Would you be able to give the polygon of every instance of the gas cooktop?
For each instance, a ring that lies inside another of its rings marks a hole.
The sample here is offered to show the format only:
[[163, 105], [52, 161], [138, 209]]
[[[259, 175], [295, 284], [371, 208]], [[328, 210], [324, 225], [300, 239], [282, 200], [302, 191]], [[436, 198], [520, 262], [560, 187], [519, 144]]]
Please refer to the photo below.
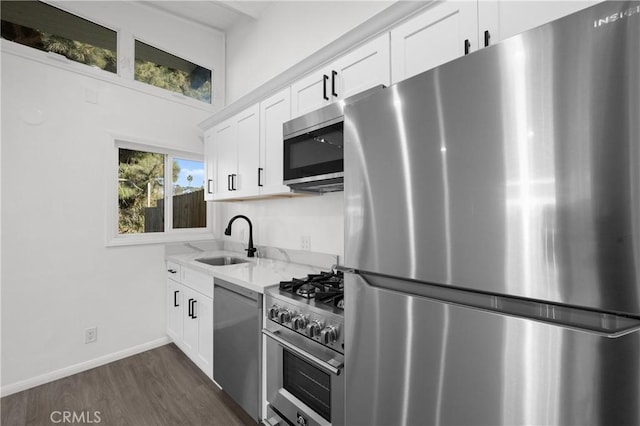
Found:
[[320, 308], [326, 307], [338, 313], [344, 309], [344, 279], [342, 271], [332, 272], [322, 272], [318, 274], [309, 274], [306, 278], [300, 279], [295, 278], [289, 281], [281, 281], [278, 287], [280, 294], [288, 296], [292, 298]]
[[340, 353], [344, 353], [344, 340], [343, 336], [344, 324], [344, 285], [343, 272], [331, 272], [311, 274], [304, 278], [281, 282], [265, 290], [266, 322], [264, 327], [278, 331], [280, 326], [317, 342]]

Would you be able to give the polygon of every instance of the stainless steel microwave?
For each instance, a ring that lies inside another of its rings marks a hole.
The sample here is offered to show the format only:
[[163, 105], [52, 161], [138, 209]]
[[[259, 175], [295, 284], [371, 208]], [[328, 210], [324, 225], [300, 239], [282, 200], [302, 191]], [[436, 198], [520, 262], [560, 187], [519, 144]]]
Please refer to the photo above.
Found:
[[344, 163], [343, 158], [343, 138], [344, 106], [383, 88], [385, 86], [377, 86], [346, 99], [335, 102], [319, 109], [283, 123], [284, 144], [283, 173], [284, 184], [290, 186], [294, 191], [309, 192], [331, 192], [343, 190]]

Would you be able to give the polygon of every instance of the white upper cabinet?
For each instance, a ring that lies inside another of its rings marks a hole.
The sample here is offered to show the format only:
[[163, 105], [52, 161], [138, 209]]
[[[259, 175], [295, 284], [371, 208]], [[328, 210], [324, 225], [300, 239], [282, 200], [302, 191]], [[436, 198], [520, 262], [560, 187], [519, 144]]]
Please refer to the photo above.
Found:
[[391, 30], [391, 73], [392, 83], [396, 83], [407, 78], [455, 59], [478, 48], [477, 2], [453, 2], [436, 3], [417, 16]]
[[238, 117], [236, 122], [237, 128], [237, 150], [238, 165], [237, 178], [232, 179], [232, 188], [234, 192], [234, 197], [243, 197], [255, 195], [258, 191], [259, 146], [260, 116], [259, 105], [257, 103]]
[[423, 12], [391, 30], [391, 70], [392, 84], [440, 65], [481, 48], [487, 47], [507, 38], [595, 4], [598, 1], [517, 1], [501, 0], [493, 1], [482, 0], [469, 2], [449, 1], [435, 4], [429, 7]]
[[289, 187], [283, 185], [283, 123], [289, 120], [339, 100], [344, 99], [378, 85], [390, 85], [522, 32], [590, 6], [599, 1], [533, 1], [480, 0], [476, 1], [450, 1], [434, 2], [419, 13], [382, 34], [296, 81], [290, 86], [206, 131], [204, 140], [206, 161], [205, 200], [234, 200], [278, 196], [294, 196]]
[[233, 175], [237, 173], [237, 163], [238, 159], [236, 138], [237, 132], [237, 127], [235, 126], [234, 117], [219, 124], [213, 128], [213, 139], [215, 146], [215, 155], [217, 183], [214, 195], [214, 199], [221, 197], [228, 197], [232, 191], [231, 182]]
[[283, 184], [283, 123], [287, 121], [291, 118], [291, 89], [288, 87], [260, 103], [260, 156], [259, 179], [259, 194], [266, 195], [287, 194], [291, 192], [290, 188]]
[[284, 90], [217, 125], [205, 133], [205, 143], [212, 142], [207, 152], [206, 164], [212, 163], [210, 167], [216, 169], [215, 188], [212, 199], [216, 201], [244, 199], [291, 194], [291, 190], [283, 184], [283, 123], [291, 118], [291, 92], [289, 87]]
[[357, 49], [336, 60], [330, 67], [331, 79], [332, 86], [330, 91], [334, 99], [344, 99], [378, 85], [390, 86], [390, 55], [389, 34], [385, 33]]
[[506, 1], [482, 1], [478, 2], [479, 37], [483, 46], [485, 41], [485, 32], [488, 31], [489, 45], [528, 30], [552, 21], [598, 3], [600, 1], [549, 1], [545, 2], [535, 1]]
[[291, 85], [291, 90], [292, 116], [296, 117], [312, 111], [330, 103], [332, 100], [330, 94], [330, 76], [325, 69], [311, 74], [297, 81]]
[[213, 135], [216, 153], [217, 185], [213, 200], [221, 200], [239, 198], [253, 195], [258, 192], [259, 144], [259, 104], [255, 105], [214, 127]]
[[390, 85], [389, 50], [389, 35], [386, 33], [337, 59], [332, 63], [318, 70], [295, 82], [291, 86], [291, 95], [292, 117], [296, 117], [312, 111], [330, 103], [350, 96], [377, 85]]
[[205, 201], [211, 201], [214, 199], [214, 195], [216, 191], [217, 180], [216, 169], [216, 153], [214, 139], [214, 127], [204, 132], [204, 145], [205, 179], [205, 186], [204, 197]]

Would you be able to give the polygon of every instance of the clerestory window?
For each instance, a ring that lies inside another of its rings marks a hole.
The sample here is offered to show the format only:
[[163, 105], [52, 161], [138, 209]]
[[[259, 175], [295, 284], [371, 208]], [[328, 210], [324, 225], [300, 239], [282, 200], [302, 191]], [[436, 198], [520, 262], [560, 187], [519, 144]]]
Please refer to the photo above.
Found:
[[2, 38], [43, 51], [59, 54], [71, 60], [114, 73], [117, 73], [117, 35], [115, 31], [49, 5], [38, 1], [8, 1], [4, 0], [0, 2], [1, 32]]

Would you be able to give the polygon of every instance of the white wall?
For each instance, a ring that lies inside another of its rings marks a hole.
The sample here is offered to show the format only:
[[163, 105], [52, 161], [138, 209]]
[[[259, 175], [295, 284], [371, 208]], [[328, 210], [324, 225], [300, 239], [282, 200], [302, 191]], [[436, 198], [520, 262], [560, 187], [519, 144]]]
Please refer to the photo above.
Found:
[[[2, 51], [2, 143], [1, 147], [2, 243], [2, 390], [7, 392], [55, 375], [59, 370], [67, 371], [98, 358], [160, 342], [165, 338], [165, 295], [164, 246], [156, 245], [107, 248], [105, 230], [107, 203], [108, 159], [114, 155], [111, 131], [193, 152], [203, 152], [197, 124], [209, 115], [205, 111], [11, 54]], [[98, 326], [98, 341], [84, 345], [84, 328]], [[86, 89], [97, 93], [98, 104], [85, 102]], [[173, 22], [172, 30], [190, 30], [180, 22]], [[114, 9], [122, 3], [109, 3]], [[153, 15], [146, 11], [146, 20]]]
[[394, 1], [277, 1], [265, 9], [258, 20], [247, 19], [235, 26], [227, 35], [227, 101], [231, 103], [312, 54], [389, 6]]
[[[216, 217], [218, 224], [218, 229], [223, 229], [234, 215], [243, 214], [250, 218], [253, 224], [254, 240], [255, 245], [261, 245], [300, 250], [302, 235], [311, 237], [311, 251], [335, 255], [344, 256], [344, 240], [343, 191], [319, 196], [306, 196], [298, 198], [281, 198], [256, 201], [250, 201], [231, 203], [217, 203], [218, 210]], [[232, 236], [227, 238], [237, 241], [242, 241], [246, 246], [247, 240], [239, 237], [245, 228], [245, 237], [248, 238], [247, 223], [243, 221], [237, 221], [233, 223]]]

